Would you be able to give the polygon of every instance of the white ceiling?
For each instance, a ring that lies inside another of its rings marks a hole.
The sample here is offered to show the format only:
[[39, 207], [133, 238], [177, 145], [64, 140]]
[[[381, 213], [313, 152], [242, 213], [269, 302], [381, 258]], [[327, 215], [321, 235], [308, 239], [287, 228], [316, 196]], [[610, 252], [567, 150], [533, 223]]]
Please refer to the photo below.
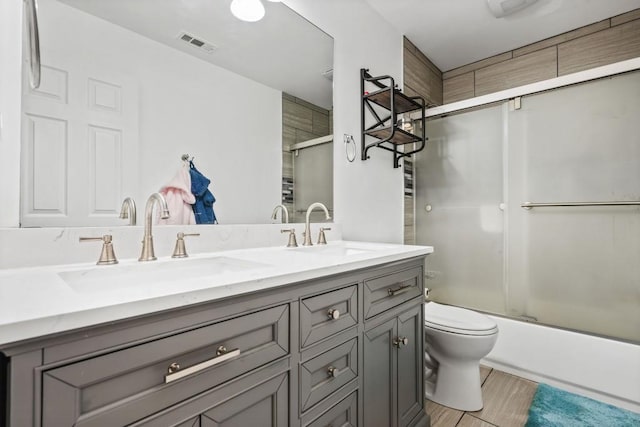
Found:
[[[267, 13], [261, 21], [253, 23], [243, 22], [232, 16], [229, 7], [232, 0], [59, 0], [69, 5], [194, 56], [274, 88], [288, 93], [327, 109], [332, 108], [332, 82], [321, 74], [333, 68], [333, 39], [283, 4], [263, 1]], [[218, 47], [212, 54], [203, 52], [176, 38], [182, 30]]]
[[444, 72], [460, 66], [501, 53], [638, 8], [640, 8], [640, 0], [541, 0], [529, 7], [504, 18], [496, 19], [489, 11], [486, 0], [366, 0], [377, 12], [408, 38]]

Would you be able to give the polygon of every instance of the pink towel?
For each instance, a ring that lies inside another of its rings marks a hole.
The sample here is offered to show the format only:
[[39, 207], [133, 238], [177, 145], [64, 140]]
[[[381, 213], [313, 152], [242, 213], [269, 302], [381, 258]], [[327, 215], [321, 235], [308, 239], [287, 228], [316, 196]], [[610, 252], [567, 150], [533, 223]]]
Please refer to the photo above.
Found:
[[158, 219], [158, 224], [163, 225], [187, 225], [196, 224], [194, 213], [191, 205], [195, 203], [195, 198], [191, 191], [191, 178], [187, 167], [181, 167], [172, 180], [166, 185], [160, 189], [160, 193], [165, 197], [171, 218], [165, 219]]

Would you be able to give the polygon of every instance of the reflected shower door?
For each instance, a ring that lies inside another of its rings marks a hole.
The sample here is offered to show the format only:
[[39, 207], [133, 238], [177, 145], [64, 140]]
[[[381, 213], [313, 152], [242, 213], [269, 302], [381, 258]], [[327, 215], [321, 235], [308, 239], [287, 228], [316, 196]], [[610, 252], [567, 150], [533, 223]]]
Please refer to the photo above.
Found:
[[[328, 208], [333, 218], [333, 143], [329, 142], [300, 149], [292, 153], [294, 174], [294, 209], [293, 222], [304, 222], [307, 208], [314, 202], [321, 202]], [[312, 222], [325, 222], [325, 213], [315, 209], [311, 216]]]
[[522, 98], [522, 109], [509, 112], [508, 121], [509, 207], [509, 232], [508, 305], [510, 314], [532, 317], [542, 323], [640, 342], [640, 210], [638, 206], [606, 207], [543, 207], [526, 210], [520, 207], [521, 202], [587, 202], [640, 200], [640, 73], [637, 72]]
[[425, 149], [416, 155], [414, 165], [416, 189], [416, 244], [434, 246], [435, 251], [427, 259], [427, 280], [424, 285], [432, 290], [432, 298], [437, 301], [504, 314], [503, 273], [503, 213], [500, 208], [503, 198], [503, 106], [495, 106], [476, 111], [432, 120], [426, 124], [429, 141]]

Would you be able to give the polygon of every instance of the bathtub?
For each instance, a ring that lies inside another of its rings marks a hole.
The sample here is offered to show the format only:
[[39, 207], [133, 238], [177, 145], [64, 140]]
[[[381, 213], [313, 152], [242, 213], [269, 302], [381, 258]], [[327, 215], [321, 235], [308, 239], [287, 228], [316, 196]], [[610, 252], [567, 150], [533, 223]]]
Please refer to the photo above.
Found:
[[498, 339], [494, 348], [481, 363], [505, 372], [538, 382], [543, 382], [556, 387], [636, 412], [640, 413], [640, 345], [624, 342], [496, 316], [490, 316], [498, 323], [499, 331]]

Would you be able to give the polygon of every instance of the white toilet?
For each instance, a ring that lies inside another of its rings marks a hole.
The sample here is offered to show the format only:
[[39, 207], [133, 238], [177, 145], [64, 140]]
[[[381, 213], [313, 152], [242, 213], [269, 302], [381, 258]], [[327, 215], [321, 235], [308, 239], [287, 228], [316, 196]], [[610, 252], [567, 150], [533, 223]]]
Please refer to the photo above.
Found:
[[475, 411], [483, 408], [479, 370], [479, 361], [491, 351], [497, 339], [498, 329], [496, 322], [487, 316], [467, 309], [439, 304], [434, 302], [424, 303], [425, 324], [425, 397], [442, 405], [464, 411]]

